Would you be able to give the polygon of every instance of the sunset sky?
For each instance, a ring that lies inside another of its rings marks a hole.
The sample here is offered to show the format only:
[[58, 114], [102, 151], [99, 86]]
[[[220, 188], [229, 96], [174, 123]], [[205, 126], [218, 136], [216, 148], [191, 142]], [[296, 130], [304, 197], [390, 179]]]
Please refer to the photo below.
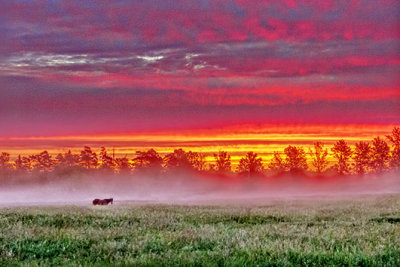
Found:
[[268, 153], [289, 144], [307, 145], [320, 139], [330, 145], [335, 139], [361, 140], [389, 133], [392, 127], [400, 123], [400, 2], [396, 0], [366, 0], [352, 1], [332, 0], [316, 1], [274, 0], [268, 1], [220, 0], [72, 1], [2, 0], [0, 11], [0, 150], [9, 151], [14, 155], [47, 149], [53, 152], [85, 145], [116, 147], [119, 154], [129, 154], [140, 148], [154, 147], [165, 153], [177, 146], [206, 153], [225, 149], [237, 155], [250, 150]]

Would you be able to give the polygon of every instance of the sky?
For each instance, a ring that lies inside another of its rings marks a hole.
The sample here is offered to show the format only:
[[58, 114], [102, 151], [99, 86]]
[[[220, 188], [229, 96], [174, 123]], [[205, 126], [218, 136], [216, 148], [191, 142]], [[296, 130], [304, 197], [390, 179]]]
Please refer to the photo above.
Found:
[[111, 146], [124, 147], [121, 143], [128, 141], [133, 151], [142, 142], [150, 142], [148, 146], [171, 148], [188, 141], [214, 142], [212, 148], [203, 143], [203, 150], [217, 150], [224, 146], [223, 140], [229, 137], [233, 143], [229, 147], [240, 144], [250, 151], [261, 144], [247, 141], [275, 142], [274, 136], [279, 135], [281, 144], [290, 143], [294, 138], [300, 145], [308, 135], [307, 143], [327, 135], [333, 137], [370, 136], [385, 133], [400, 122], [400, 2], [395, 0], [360, 0], [356, 1], [328, 0], [273, 0], [269, 1], [251, 0], [176, 0], [116, 1], [2, 0], [0, 12], [0, 149], [53, 149], [97, 142], [100, 135], [105, 137], [101, 140]]

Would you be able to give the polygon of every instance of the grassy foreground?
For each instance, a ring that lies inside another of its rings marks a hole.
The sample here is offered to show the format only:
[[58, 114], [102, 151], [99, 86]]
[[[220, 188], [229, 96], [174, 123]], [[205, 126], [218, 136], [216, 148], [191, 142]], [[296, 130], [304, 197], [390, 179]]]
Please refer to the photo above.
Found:
[[148, 205], [141, 206], [122, 204], [104, 207], [81, 206], [5, 208], [0, 208], [0, 265], [101, 265], [157, 265], [254, 266], [333, 265], [400, 266], [400, 195], [388, 196], [365, 196], [350, 200], [314, 200], [267, 202], [262, 206], [183, 206]]

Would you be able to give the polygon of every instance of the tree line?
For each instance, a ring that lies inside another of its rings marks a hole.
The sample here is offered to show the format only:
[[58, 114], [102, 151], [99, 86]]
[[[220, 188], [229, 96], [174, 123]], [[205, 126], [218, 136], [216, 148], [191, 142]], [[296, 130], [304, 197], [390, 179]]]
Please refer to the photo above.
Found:
[[[264, 175], [268, 171], [274, 173], [292, 173], [301, 174], [307, 172], [314, 172], [320, 175], [329, 172], [341, 175], [354, 174], [380, 173], [400, 167], [400, 128], [396, 126], [386, 138], [376, 137], [371, 142], [359, 141], [354, 146], [353, 150], [345, 140], [338, 140], [329, 151], [322, 142], [317, 142], [307, 151], [301, 146], [287, 146], [282, 153], [274, 151], [272, 160], [266, 163], [255, 152], [249, 152], [240, 160], [236, 169], [232, 170], [231, 157], [225, 150], [214, 154], [214, 161], [210, 163], [205, 162], [205, 154], [177, 149], [163, 157], [153, 149], [145, 151], [136, 151], [135, 156], [131, 159], [127, 157], [114, 157], [103, 146], [97, 154], [87, 145], [77, 155], [71, 152], [61, 153], [54, 157], [46, 151], [34, 155], [24, 156], [19, 155], [15, 160], [11, 162], [9, 153], [2, 152], [0, 156], [0, 174], [27, 173], [64, 173], [92, 171], [97, 172], [128, 174], [142, 172], [153, 174], [160, 174], [166, 172], [182, 170], [224, 175], [230, 175], [235, 174], [252, 176], [257, 175]], [[334, 166], [329, 166], [328, 155], [333, 156]]]

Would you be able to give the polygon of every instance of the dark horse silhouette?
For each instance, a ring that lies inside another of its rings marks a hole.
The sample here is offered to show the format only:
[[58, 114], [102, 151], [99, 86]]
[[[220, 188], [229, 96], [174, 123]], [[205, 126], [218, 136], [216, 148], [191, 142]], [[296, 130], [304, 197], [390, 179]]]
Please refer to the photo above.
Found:
[[92, 205], [108, 205], [109, 203], [113, 204], [113, 198], [105, 199], [96, 199], [98, 198], [94, 199], [92, 203], [94, 204]]

